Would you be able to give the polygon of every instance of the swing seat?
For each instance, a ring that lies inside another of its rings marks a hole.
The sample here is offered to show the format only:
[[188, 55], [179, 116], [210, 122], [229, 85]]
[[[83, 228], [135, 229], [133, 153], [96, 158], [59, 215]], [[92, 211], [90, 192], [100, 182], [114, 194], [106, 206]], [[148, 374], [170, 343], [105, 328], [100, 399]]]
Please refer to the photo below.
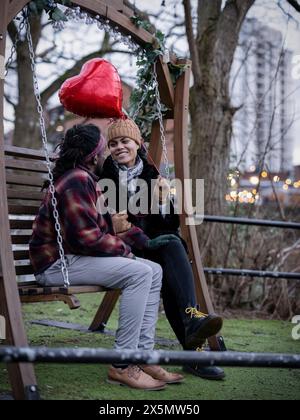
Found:
[[[11, 146], [5, 146], [5, 157], [6, 179], [10, 228], [16, 274], [18, 281], [18, 287], [21, 303], [47, 302], [60, 301], [66, 303], [70, 309], [76, 309], [80, 307], [80, 302], [76, 296], [77, 294], [101, 292], [107, 292], [112, 297], [108, 305], [114, 305], [119, 295], [119, 291], [113, 291], [100, 286], [81, 286], [71, 287], [67, 289], [58, 287], [42, 287], [35, 280], [33, 274], [33, 268], [30, 263], [29, 256], [29, 242], [32, 232], [32, 226], [33, 222], [45, 193], [40, 190], [43, 183], [47, 178], [47, 169], [44, 155], [42, 151], [33, 150]], [[103, 329], [103, 325], [107, 323], [109, 309], [106, 303], [101, 305], [89, 329], [96, 330]], [[52, 161], [55, 155], [50, 155]]]

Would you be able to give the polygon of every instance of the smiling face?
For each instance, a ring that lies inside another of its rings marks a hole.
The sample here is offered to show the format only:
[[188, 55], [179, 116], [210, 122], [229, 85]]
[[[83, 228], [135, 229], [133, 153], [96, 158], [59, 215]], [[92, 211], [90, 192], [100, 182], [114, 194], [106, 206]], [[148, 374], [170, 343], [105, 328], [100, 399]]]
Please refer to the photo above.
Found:
[[135, 141], [127, 137], [123, 137], [121, 138], [117, 138], [110, 141], [108, 146], [112, 157], [114, 161], [115, 161], [119, 164], [124, 165], [128, 167], [133, 167], [136, 162], [137, 154], [139, 147]]

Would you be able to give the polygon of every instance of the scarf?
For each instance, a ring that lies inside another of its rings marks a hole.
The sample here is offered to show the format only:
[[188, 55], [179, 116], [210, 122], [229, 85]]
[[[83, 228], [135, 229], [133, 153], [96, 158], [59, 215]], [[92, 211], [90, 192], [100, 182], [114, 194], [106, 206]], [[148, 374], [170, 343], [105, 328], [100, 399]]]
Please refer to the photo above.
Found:
[[129, 197], [133, 196], [136, 192], [137, 188], [137, 180], [142, 173], [144, 169], [144, 164], [142, 160], [138, 155], [137, 158], [135, 166], [130, 168], [125, 165], [121, 165], [117, 163], [117, 162], [113, 160], [114, 165], [117, 169], [119, 173], [119, 180], [123, 187], [127, 187]]

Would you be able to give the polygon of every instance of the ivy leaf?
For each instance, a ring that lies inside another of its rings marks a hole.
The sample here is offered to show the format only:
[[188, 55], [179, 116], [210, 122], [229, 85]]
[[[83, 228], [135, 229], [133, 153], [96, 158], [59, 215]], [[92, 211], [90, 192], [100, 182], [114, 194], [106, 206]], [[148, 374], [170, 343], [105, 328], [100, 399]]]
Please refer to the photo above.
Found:
[[156, 33], [156, 38], [161, 42], [159, 43], [163, 44], [165, 40], [165, 36], [164, 33], [162, 33], [159, 29]]
[[54, 10], [49, 13], [51, 19], [57, 22], [60, 21], [66, 21], [68, 20], [64, 13], [57, 7]]

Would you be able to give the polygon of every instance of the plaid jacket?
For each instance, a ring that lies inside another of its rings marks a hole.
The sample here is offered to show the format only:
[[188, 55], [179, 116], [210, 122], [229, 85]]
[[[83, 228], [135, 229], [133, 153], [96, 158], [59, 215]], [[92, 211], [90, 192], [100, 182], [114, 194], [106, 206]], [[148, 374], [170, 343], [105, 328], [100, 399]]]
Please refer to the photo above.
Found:
[[[79, 167], [69, 171], [55, 183], [55, 187], [65, 254], [71, 254], [98, 257], [111, 257], [115, 256], [128, 257], [133, 246], [138, 249], [143, 249], [149, 238], [145, 235], [141, 229], [134, 227], [127, 232], [117, 236], [114, 231], [111, 216], [107, 214], [101, 214], [99, 208], [102, 194], [98, 185], [96, 176], [83, 167]], [[42, 273], [60, 258], [58, 248], [50, 192], [48, 190], [33, 225], [33, 233], [29, 245], [31, 262], [36, 275]]]

